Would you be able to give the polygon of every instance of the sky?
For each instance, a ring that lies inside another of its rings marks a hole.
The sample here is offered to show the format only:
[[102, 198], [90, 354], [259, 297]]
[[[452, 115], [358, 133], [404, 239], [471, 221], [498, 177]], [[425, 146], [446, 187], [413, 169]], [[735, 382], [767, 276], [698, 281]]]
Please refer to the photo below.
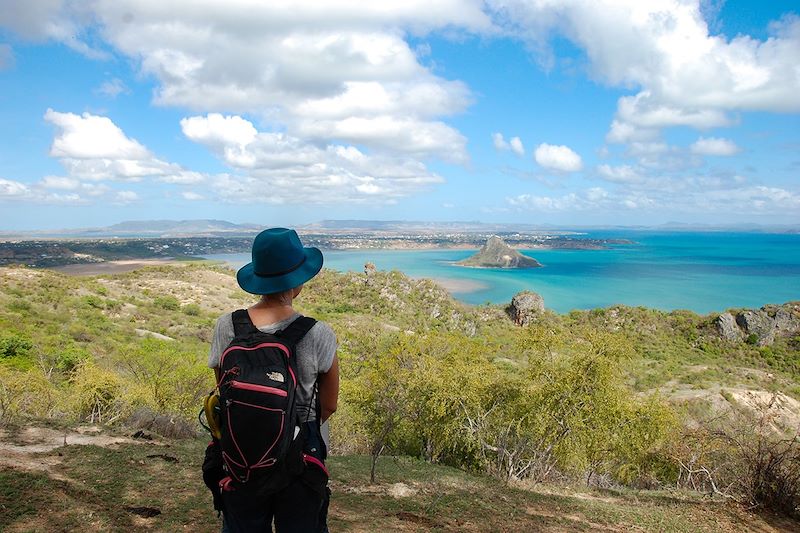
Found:
[[126, 220], [211, 219], [288, 226], [328, 219], [471, 221], [558, 225], [759, 224], [800, 224], [800, 5], [797, 1], [697, 0], [381, 0], [262, 1], [258, 0], [0, 0], [0, 231], [106, 226]]

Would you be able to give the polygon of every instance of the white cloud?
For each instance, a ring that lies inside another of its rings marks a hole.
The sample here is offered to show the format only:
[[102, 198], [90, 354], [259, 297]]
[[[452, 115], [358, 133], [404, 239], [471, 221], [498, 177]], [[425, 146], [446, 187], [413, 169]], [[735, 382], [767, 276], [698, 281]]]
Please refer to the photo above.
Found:
[[421, 121], [411, 118], [381, 116], [372, 118], [351, 117], [337, 121], [308, 121], [298, 125], [299, 136], [316, 140], [333, 139], [366, 145], [380, 150], [386, 153], [401, 153], [421, 159], [433, 156], [456, 163], [465, 163], [468, 158], [466, 151], [466, 138], [454, 129], [441, 122]]
[[114, 196], [114, 200], [116, 204], [126, 205], [135, 202], [139, 200], [139, 196], [136, 192], [130, 191], [118, 191]]
[[184, 199], [191, 201], [196, 201], [205, 200], [205, 196], [202, 195], [195, 192], [189, 191], [185, 191], [181, 193], [181, 195]]
[[516, 154], [521, 157], [523, 157], [525, 153], [524, 147], [520, 138], [518, 137], [512, 137], [509, 142], [511, 150]]
[[218, 142], [228, 145], [244, 148], [256, 138], [257, 130], [250, 122], [238, 116], [224, 116], [218, 113], [211, 113], [204, 117], [197, 116], [182, 119], [180, 122], [183, 133], [190, 139], [195, 140]]
[[525, 152], [524, 146], [520, 138], [516, 136], [507, 141], [505, 139], [502, 133], [496, 132], [492, 134], [493, 144], [496, 150], [501, 151], [505, 151], [510, 150], [520, 157], [524, 156]]
[[800, 112], [800, 76], [796, 67], [800, 51], [800, 18], [792, 14], [770, 25], [770, 37], [762, 41], [745, 35], [728, 38], [720, 34], [712, 35], [703, 16], [703, 7], [706, 3], [699, 0], [612, 0], [588, 2], [583, 0], [540, 1], [514, 0], [488, 0], [499, 24], [523, 39], [535, 50], [546, 67], [555, 64], [547, 41], [556, 33], [565, 36], [586, 52], [590, 73], [596, 79], [608, 85], [635, 89], [636, 94], [619, 98], [617, 111], [606, 139], [608, 143], [658, 142], [663, 128], [682, 126], [703, 130], [736, 124], [738, 111]]
[[690, 150], [692, 153], [704, 155], [721, 156], [729, 156], [734, 155], [740, 151], [740, 148], [732, 141], [722, 138], [716, 138], [712, 137], [708, 138], [700, 137], [696, 142], [691, 145]]
[[[226, 175], [213, 179], [211, 185], [217, 197], [230, 201], [331, 204], [337, 202], [389, 202], [442, 182], [442, 178], [428, 170], [424, 164], [411, 157], [366, 154], [354, 146], [334, 144], [319, 146], [285, 133], [257, 132], [250, 122], [238, 116], [221, 117], [209, 115], [190, 117], [181, 121], [184, 134], [190, 139], [207, 147], [229, 166], [245, 175]], [[232, 134], [233, 130], [247, 135]]]
[[497, 132], [492, 133], [493, 144], [496, 150], [504, 151], [510, 149], [510, 146], [501, 133]]
[[71, 191], [77, 195], [84, 195], [92, 197], [102, 196], [111, 192], [111, 188], [107, 185], [103, 183], [90, 183], [82, 182], [74, 178], [69, 178], [62, 176], [45, 176], [39, 183], [33, 184], [36, 188], [45, 190], [49, 195], [51, 190], [62, 191]]
[[602, 188], [595, 187], [586, 190], [568, 193], [560, 196], [552, 196], [525, 194], [506, 198], [507, 204], [516, 210], [529, 211], [557, 212], [597, 210], [608, 208], [612, 202], [609, 192]]
[[[27, 184], [12, 180], [0, 179], [0, 201], [10, 201], [43, 204], [61, 204], [82, 205], [88, 203], [75, 189], [82, 188], [79, 184], [73, 188], [75, 184], [65, 179], [49, 176], [40, 182], [33, 184]], [[92, 193], [94, 189], [90, 187], [80, 192]], [[70, 192], [53, 192], [52, 188], [61, 191], [65, 190]]]
[[179, 165], [158, 159], [145, 147], [137, 141], [128, 137], [122, 130], [107, 117], [84, 113], [80, 116], [72, 113], [63, 113], [48, 109], [44, 118], [58, 128], [49, 155], [59, 158], [69, 177], [45, 177], [43, 183], [44, 187], [67, 189], [70, 185], [74, 191], [80, 182], [83, 189], [88, 190], [84, 182], [125, 181], [134, 182], [149, 178], [155, 178], [163, 182], [181, 184], [196, 184], [207, 180], [204, 174], [187, 170]]
[[44, 116], [45, 120], [60, 128], [58, 134], [54, 140], [50, 150], [50, 156], [78, 159], [114, 159], [133, 160], [146, 159], [151, 157], [147, 149], [135, 140], [129, 138], [107, 117], [97, 116], [86, 113], [80, 116], [72, 113], [61, 113], [48, 109]]
[[629, 190], [607, 191], [601, 188], [594, 188], [556, 196], [525, 194], [506, 198], [506, 204], [515, 210], [541, 212], [610, 212], [622, 210], [636, 210], [649, 215], [674, 216], [679, 213], [704, 215], [737, 213], [741, 215], [766, 215], [777, 212], [792, 212], [800, 209], [800, 194], [780, 187], [756, 186], [743, 186], [735, 180], [726, 183], [718, 182], [715, 187], [712, 180], [700, 180], [682, 182], [672, 190]]
[[105, 81], [96, 91], [97, 93], [110, 98], [116, 98], [120, 94], [129, 92], [129, 90], [122, 80], [115, 78]]
[[81, 183], [79, 180], [72, 178], [57, 176], [45, 176], [41, 182], [41, 186], [48, 189], [67, 190], [75, 190], [81, 187]]
[[535, 149], [534, 158], [539, 165], [550, 170], [562, 172], [574, 172], [582, 169], [582, 162], [581, 157], [567, 146], [542, 143]]
[[[82, 39], [84, 35], [98, 36], [118, 52], [134, 60], [143, 74], [157, 80], [154, 102], [206, 112], [250, 113], [267, 119], [278, 130], [320, 144], [335, 142], [353, 143], [390, 154], [404, 154], [419, 158], [435, 157], [458, 163], [467, 163], [466, 139], [442, 119], [464, 111], [473, 101], [469, 90], [461, 81], [444, 79], [419, 61], [429, 53], [429, 44], [412, 49], [405, 36], [421, 37], [430, 32], [495, 32], [482, 0], [441, 0], [433, 3], [420, 0], [389, 0], [369, 5], [351, 0], [294, 3], [230, 0], [223, 4], [176, 0], [167, 9], [157, 0], [98, 0], [89, 4], [56, 0], [33, 0], [19, 4], [0, 23], [22, 35], [36, 39], [53, 38], [89, 53], [92, 49]], [[116, 93], [120, 87], [111, 85], [105, 93]]]
[[600, 164], [597, 168], [599, 174], [607, 181], [618, 183], [638, 183], [642, 181], [642, 177], [637, 169], [629, 165], [612, 166], [607, 164]]
[[324, 143], [335, 141], [354, 143], [390, 153], [404, 152], [421, 158], [438, 157], [457, 162], [467, 162], [466, 139], [440, 119], [463, 111], [472, 100], [464, 83], [441, 78], [419, 62], [420, 52], [411, 48], [403, 37], [409, 30], [419, 36], [437, 29], [465, 28], [470, 31], [487, 31], [492, 25], [479, 0], [407, 1], [381, 2], [370, 6], [350, 0], [292, 3], [232, 0], [223, 6], [179, 0], [165, 11], [157, 1], [101, 0], [95, 4], [95, 15], [102, 26], [102, 35], [120, 52], [140, 60], [141, 70], [159, 81], [154, 100], [161, 105], [173, 105], [209, 112], [221, 110], [265, 116], [290, 135]]
[[0, 199], [12, 199], [25, 198], [30, 194], [30, 190], [28, 186], [20, 182], [0, 178]]

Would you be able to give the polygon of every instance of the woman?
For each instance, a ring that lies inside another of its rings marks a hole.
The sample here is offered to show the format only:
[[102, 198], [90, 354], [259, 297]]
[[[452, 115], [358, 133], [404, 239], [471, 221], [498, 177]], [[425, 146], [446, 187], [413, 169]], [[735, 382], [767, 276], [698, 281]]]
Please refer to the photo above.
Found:
[[[286, 228], [272, 228], [262, 232], [253, 240], [252, 261], [237, 272], [237, 280], [241, 288], [249, 293], [261, 296], [258, 302], [247, 309], [247, 315], [254, 326], [265, 333], [281, 332], [301, 316], [293, 307], [293, 301], [301, 292], [303, 285], [320, 271], [323, 261], [321, 252], [316, 248], [304, 248], [296, 232]], [[319, 472], [308, 472], [316, 466], [307, 466], [304, 472], [293, 479], [286, 488], [265, 497], [254, 497], [249, 486], [241, 486], [236, 490], [223, 492], [223, 533], [271, 531], [273, 518], [277, 533], [326, 531], [325, 519], [329, 494], [326, 486], [319, 484]], [[297, 375], [296, 405], [299, 419], [307, 425], [305, 453], [322, 462], [326, 455], [326, 447], [320, 427], [337, 409], [339, 377], [335, 334], [327, 324], [317, 321], [297, 344], [295, 352]], [[234, 337], [233, 313], [228, 313], [217, 319], [208, 364], [213, 369], [218, 382], [220, 361], [223, 352]]]

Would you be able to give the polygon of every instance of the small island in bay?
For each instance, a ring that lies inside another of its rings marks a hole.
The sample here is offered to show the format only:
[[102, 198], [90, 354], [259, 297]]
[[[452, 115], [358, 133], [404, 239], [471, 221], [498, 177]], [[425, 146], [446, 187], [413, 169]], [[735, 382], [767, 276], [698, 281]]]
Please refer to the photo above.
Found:
[[499, 236], [493, 235], [486, 242], [478, 252], [470, 257], [456, 263], [461, 266], [492, 268], [534, 268], [543, 266], [535, 259], [524, 255], [511, 247]]

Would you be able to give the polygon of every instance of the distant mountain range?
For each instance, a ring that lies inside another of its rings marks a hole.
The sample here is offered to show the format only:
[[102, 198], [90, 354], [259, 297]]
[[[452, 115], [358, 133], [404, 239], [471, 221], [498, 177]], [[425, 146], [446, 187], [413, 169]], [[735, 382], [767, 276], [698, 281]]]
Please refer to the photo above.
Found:
[[[800, 226], [795, 225], [765, 226], [749, 223], [734, 225], [693, 224], [674, 222], [652, 226], [572, 226], [567, 228], [546, 224], [485, 223], [477, 221], [454, 221], [446, 222], [383, 220], [326, 220], [298, 226], [299, 233], [360, 233], [364, 232], [387, 233], [453, 233], [490, 232], [498, 233], [519, 232], [565, 235], [577, 232], [595, 230], [715, 231], [769, 232], [800, 233]], [[127, 221], [105, 227], [28, 231], [0, 231], [0, 239], [83, 238], [170, 238], [193, 237], [249, 237], [268, 227], [260, 224], [238, 224], [221, 220], [199, 219], [195, 220], [153, 220]]]
[[163, 220], [125, 221], [108, 227], [67, 229], [15, 232], [0, 232], [0, 237], [47, 238], [169, 238], [194, 237], [213, 237], [222, 236], [226, 237], [245, 236], [250, 236], [265, 228], [261, 225], [251, 224], [237, 224], [222, 220], [200, 219], [198, 220]]

